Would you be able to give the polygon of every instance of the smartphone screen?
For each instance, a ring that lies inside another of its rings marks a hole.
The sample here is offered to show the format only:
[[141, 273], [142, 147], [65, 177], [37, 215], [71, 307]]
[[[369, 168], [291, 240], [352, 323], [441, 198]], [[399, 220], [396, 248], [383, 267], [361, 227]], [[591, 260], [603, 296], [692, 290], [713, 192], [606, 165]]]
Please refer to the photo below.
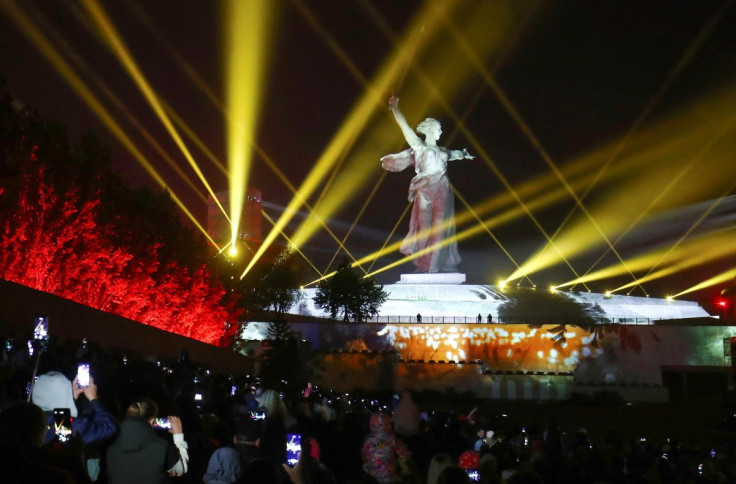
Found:
[[34, 340], [38, 342], [47, 343], [49, 339], [49, 334], [48, 317], [44, 316], [38, 316], [34, 318]]
[[161, 418], [155, 418], [152, 424], [153, 428], [164, 429], [171, 429], [171, 423], [168, 417], [163, 417]]
[[78, 365], [77, 379], [77, 384], [79, 388], [87, 388], [90, 384], [90, 374], [89, 370], [90, 370], [89, 364], [84, 363]]
[[72, 430], [71, 426], [72, 420], [70, 410], [69, 408], [56, 408], [53, 410], [54, 416], [54, 431], [58, 442], [65, 443], [71, 439]]
[[291, 434], [287, 434], [286, 451], [286, 462], [290, 467], [294, 467], [297, 463], [299, 459], [301, 451], [301, 434], [293, 434], [289, 433]]
[[480, 475], [479, 470], [475, 469], [467, 469], [466, 472], [471, 482], [480, 482]]
[[264, 412], [251, 411], [250, 414], [251, 418], [254, 420], [265, 420], [266, 416], [266, 413]]

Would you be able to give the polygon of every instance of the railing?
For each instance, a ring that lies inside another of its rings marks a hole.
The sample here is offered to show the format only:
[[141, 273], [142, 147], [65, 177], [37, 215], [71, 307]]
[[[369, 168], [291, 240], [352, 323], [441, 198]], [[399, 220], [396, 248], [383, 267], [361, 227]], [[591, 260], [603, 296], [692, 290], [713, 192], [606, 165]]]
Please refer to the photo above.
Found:
[[366, 323], [403, 323], [446, 324], [537, 324], [576, 325], [580, 326], [589, 325], [618, 324], [653, 325], [655, 320], [648, 318], [601, 318], [589, 317], [582, 320], [578, 319], [559, 317], [504, 317], [499, 319], [498, 317], [479, 316], [431, 316], [417, 315], [413, 316], [397, 315], [380, 315], [366, 320]]

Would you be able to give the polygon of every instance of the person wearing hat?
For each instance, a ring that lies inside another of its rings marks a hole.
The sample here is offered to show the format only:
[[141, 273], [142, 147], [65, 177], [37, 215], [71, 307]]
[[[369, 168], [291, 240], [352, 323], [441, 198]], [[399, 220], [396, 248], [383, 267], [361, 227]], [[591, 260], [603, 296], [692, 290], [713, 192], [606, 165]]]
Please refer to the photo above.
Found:
[[[53, 410], [57, 408], [69, 408], [72, 419], [72, 436], [79, 436], [86, 445], [96, 445], [114, 436], [117, 431], [117, 425], [114, 418], [104, 407], [98, 398], [96, 384], [91, 376], [89, 386], [81, 388], [77, 385], [77, 379], [70, 381], [63, 373], [53, 371], [39, 376], [32, 389], [31, 400], [45, 412], [49, 428], [44, 438], [44, 443], [48, 443], [55, 439], [54, 419]], [[81, 413], [77, 408], [78, 397], [84, 393], [88, 404], [82, 406]]]

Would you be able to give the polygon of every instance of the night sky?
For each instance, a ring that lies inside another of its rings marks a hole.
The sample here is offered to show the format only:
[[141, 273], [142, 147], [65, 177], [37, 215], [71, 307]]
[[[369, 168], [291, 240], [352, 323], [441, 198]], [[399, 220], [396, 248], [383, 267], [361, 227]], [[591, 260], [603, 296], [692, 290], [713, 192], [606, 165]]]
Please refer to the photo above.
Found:
[[[487, 39], [498, 39], [496, 47], [484, 50], [484, 37], [475, 35], [467, 39], [510, 102], [551, 159], [562, 170], [582, 157], [594, 157], [600, 167], [613, 148], [629, 133], [632, 138], [620, 158], [634, 157], [642, 149], [642, 170], [630, 169], [600, 181], [585, 200], [598, 207], [635, 185], [642, 171], [653, 173], [662, 162], [664, 179], [691, 158], [646, 159], [656, 151], [651, 146], [693, 135], [686, 148], [696, 151], [709, 144], [712, 133], [726, 130], [715, 149], [720, 160], [697, 165], [712, 172], [714, 187], [657, 204], [650, 218], [617, 245], [625, 258], [676, 241], [714, 198], [736, 192], [725, 180], [736, 180], [733, 146], [721, 141], [730, 138], [727, 112], [736, 113], [736, 2], [698, 0], [668, 1], [570, 1], [560, 2], [459, 0], [445, 24], [426, 35], [426, 44], [410, 54], [405, 76], [390, 90], [401, 98], [401, 108], [412, 125], [429, 115], [443, 122], [442, 145], [478, 153], [467, 136], [456, 130], [458, 117], [513, 187], [553, 172], [497, 95], [474, 69], [456, 67], [466, 56], [450, 29], [466, 34], [487, 24]], [[285, 0], [272, 3], [279, 7], [264, 66], [265, 81], [257, 141], [297, 187], [366, 90], [328, 46], [324, 36], [334, 39], [362, 76], [371, 81], [395, 50], [391, 36], [401, 37], [425, 3], [413, 0]], [[226, 134], [223, 115], [184, 71], [185, 62], [221, 100], [224, 96], [223, 30], [219, 2], [198, 0], [114, 1], [102, 2], [148, 80], [219, 158], [224, 161]], [[60, 77], [7, 14], [0, 9], [0, 72], [15, 99], [66, 125], [73, 140], [91, 128], [112, 146], [116, 169], [133, 185], [155, 184]], [[107, 87], [188, 172], [192, 172], [120, 64], [105, 46], [79, 3], [59, 0], [17, 2], [42, 29], [68, 59], [79, 59], [89, 71], [81, 75], [98, 94], [97, 81]], [[360, 193], [347, 194], [342, 210], [332, 216], [335, 233], [344, 234], [381, 174], [378, 157], [406, 148], [398, 128], [379, 138], [379, 126], [394, 123], [385, 103], [392, 92], [377, 94], [376, 113], [357, 135], [356, 148], [346, 154], [346, 161], [376, 165]], [[388, 174], [346, 245], [359, 255], [379, 249], [406, 204], [406, 191], [412, 172]], [[493, 283], [515, 267], [485, 232], [460, 242], [461, 267], [471, 283]], [[472, 205], [508, 191], [481, 156], [449, 166], [449, 179]], [[495, 235], [520, 264], [546, 241], [527, 216], [493, 228]], [[645, 287], [654, 297], [682, 290], [736, 263], [733, 253]], [[207, 207], [157, 157], [136, 132], [130, 135], [157, 167], [169, 186], [204, 224]], [[286, 206], [292, 195], [256, 155], [249, 182], [261, 190], [267, 206]], [[533, 212], [548, 233], [552, 235], [574, 204], [569, 196]], [[697, 232], [733, 228], [734, 198], [726, 198]], [[569, 269], [561, 263], [531, 277], [539, 286], [572, 279]], [[418, 81], [417, 70], [430, 73], [437, 90], [454, 83], [455, 87], [442, 92], [455, 115], [433, 102], [433, 91]], [[336, 244], [318, 233], [306, 249], [324, 266]], [[193, 149], [215, 191], [228, 189], [225, 177]], [[582, 273], [606, 246], [601, 243], [571, 260]], [[379, 282], [390, 283], [413, 268], [406, 266], [378, 275]], [[644, 204], [639, 186], [628, 210], [634, 213]], [[591, 283], [597, 292], [616, 286], [616, 280]], [[116, 118], [127, 127], [126, 116], [108, 103]], [[404, 219], [394, 238], [404, 237], [409, 221]], [[673, 191], [682, 193], [691, 179], [684, 177]], [[322, 27], [322, 36], [305, 17], [310, 14]], [[397, 259], [397, 254], [380, 259], [376, 267]], [[444, 72], [433, 65], [447, 60]], [[699, 135], [705, 119], [710, 129]]]

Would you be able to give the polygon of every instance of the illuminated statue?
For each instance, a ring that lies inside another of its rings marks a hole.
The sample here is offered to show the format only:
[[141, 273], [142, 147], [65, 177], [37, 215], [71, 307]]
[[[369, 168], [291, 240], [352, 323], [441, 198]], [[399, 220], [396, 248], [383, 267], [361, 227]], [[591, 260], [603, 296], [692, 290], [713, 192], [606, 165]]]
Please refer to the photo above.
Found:
[[400, 153], [381, 157], [382, 167], [389, 171], [401, 171], [413, 165], [417, 174], [410, 183], [408, 199], [413, 204], [409, 231], [400, 248], [401, 254], [410, 255], [428, 249], [425, 253], [413, 260], [418, 272], [430, 273], [443, 272], [454, 272], [461, 259], [458, 252], [455, 237], [454, 210], [454, 198], [446, 172], [448, 160], [473, 159], [467, 150], [452, 150], [436, 145], [442, 132], [440, 123], [431, 117], [418, 124], [417, 131], [425, 135], [424, 141], [411, 129], [398, 107], [399, 98], [392, 96], [389, 101], [389, 106], [410, 148]]

